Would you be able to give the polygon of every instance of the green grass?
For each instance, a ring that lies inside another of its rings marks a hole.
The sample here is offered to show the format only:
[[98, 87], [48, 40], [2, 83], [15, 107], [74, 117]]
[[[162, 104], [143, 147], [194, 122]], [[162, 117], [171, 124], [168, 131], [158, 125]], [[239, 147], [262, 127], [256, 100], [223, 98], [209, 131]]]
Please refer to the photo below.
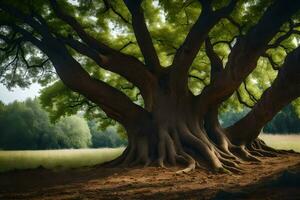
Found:
[[87, 166], [91, 166], [108, 161], [116, 157], [121, 154], [124, 148], [102, 148], [100, 149], [86, 149], [54, 150], [46, 150], [24, 151], [0, 151], [0, 172], [8, 171], [16, 169], [29, 169], [36, 168], [40, 166], [49, 169], [58, 169], [77, 168]]
[[[72, 149], [68, 150], [50, 150], [28, 151], [0, 151], [0, 172], [8, 171], [16, 169], [29, 169], [36, 168], [42, 166], [45, 168], [58, 170], [63, 169], [74, 168], [78, 168], [86, 166], [91, 166], [105, 162], [114, 158], [121, 154], [124, 148], [103, 148], [101, 149], [82, 149], [76, 150]], [[280, 149], [292, 149], [296, 151], [300, 152], [300, 135], [277, 135], [263, 134], [259, 136], [269, 145], [275, 148]]]
[[281, 149], [288, 150], [292, 149], [295, 151], [300, 152], [300, 134], [286, 134], [282, 135], [266, 134], [261, 134], [260, 137], [262, 139], [266, 142], [266, 144], [277, 149]]

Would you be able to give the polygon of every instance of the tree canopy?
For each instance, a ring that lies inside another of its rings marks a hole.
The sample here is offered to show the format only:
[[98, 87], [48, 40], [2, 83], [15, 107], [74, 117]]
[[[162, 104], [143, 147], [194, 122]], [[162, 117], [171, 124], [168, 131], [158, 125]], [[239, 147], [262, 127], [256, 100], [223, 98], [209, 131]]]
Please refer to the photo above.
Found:
[[[0, 43], [3, 47], [1, 53], [1, 82], [9, 88], [16, 86], [25, 87], [34, 82], [38, 82], [44, 85], [50, 85], [43, 93], [42, 98], [43, 106], [52, 112], [51, 119], [54, 120], [65, 114], [73, 114], [80, 110], [85, 109], [89, 117], [101, 117], [106, 124], [115, 123], [105, 118], [105, 114], [96, 106], [82, 95], [73, 92], [59, 81], [54, 83], [57, 78], [46, 55], [37, 48], [23, 35], [13, 27], [9, 26], [8, 22], [23, 26], [24, 21], [17, 16], [3, 11], [1, 13], [2, 25]], [[123, 2], [119, 0], [110, 1], [102, 0], [95, 1], [58, 1], [60, 9], [77, 20], [88, 34], [119, 52], [131, 55], [144, 62], [144, 58], [135, 37], [130, 14]], [[164, 0], [162, 1], [144, 1], [142, 5], [148, 28], [151, 35], [154, 48], [163, 67], [167, 67], [171, 65], [175, 53], [182, 43], [201, 11], [201, 5], [196, 1], [172, 1]], [[143, 99], [138, 88], [127, 80], [125, 74], [119, 75], [114, 73], [115, 71], [97, 63], [91, 56], [87, 55], [83, 48], [79, 49], [80, 34], [74, 28], [52, 9], [48, 1], [16, 1], [9, 2], [25, 14], [29, 14], [37, 20], [40, 15], [52, 34], [64, 41], [71, 53], [93, 77], [102, 80], [125, 93], [132, 101], [143, 106]], [[298, 46], [299, 37], [298, 33], [299, 27], [297, 14], [291, 19], [285, 23], [271, 41], [267, 51], [259, 58], [256, 69], [251, 73], [235, 93], [222, 106], [223, 111], [231, 109], [241, 110], [243, 106], [251, 107], [255, 104], [262, 94], [272, 83], [287, 53]], [[256, 24], [265, 11], [265, 7], [270, 5], [273, 1], [268, 0], [239, 1], [232, 13], [219, 21], [209, 33], [214, 49], [225, 64], [231, 49], [238, 38], [246, 34], [249, 29]], [[203, 45], [198, 53], [189, 72], [189, 87], [194, 94], [199, 94], [210, 81], [210, 62]], [[213, 9], [216, 10], [227, 5], [229, 1], [213, 1]], [[38, 38], [39, 32], [33, 28], [25, 25], [24, 29]], [[293, 104], [299, 108], [299, 100]], [[120, 66], [121, 69], [127, 66]]]

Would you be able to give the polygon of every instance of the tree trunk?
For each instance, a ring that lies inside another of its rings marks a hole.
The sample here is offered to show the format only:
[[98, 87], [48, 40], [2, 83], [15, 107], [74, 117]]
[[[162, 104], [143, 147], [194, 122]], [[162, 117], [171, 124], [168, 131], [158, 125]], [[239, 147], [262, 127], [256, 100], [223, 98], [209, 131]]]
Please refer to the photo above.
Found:
[[[194, 169], [197, 166], [211, 167], [214, 171], [227, 171], [240, 172], [241, 170], [238, 165], [243, 161], [261, 161], [255, 156], [275, 156], [284, 151], [278, 151], [269, 147], [257, 137], [262, 127], [285, 105], [300, 95], [300, 87], [299, 77], [300, 71], [298, 65], [300, 57], [300, 48], [296, 48], [287, 58], [272, 86], [265, 92], [260, 100], [249, 114], [234, 125], [224, 130], [219, 123], [218, 116], [218, 105], [202, 111], [198, 109], [199, 99], [186, 90], [177, 87], [177, 76], [172, 76], [172, 71], [160, 77], [162, 77], [153, 88], [153, 98], [151, 114], [146, 118], [140, 118], [140, 121], [125, 125], [128, 134], [129, 144], [122, 156], [112, 163], [117, 164], [124, 164], [129, 166], [137, 164], [149, 165], [150, 164], [157, 164], [163, 167], [166, 165], [174, 165], [178, 163], [185, 163], [189, 166], [180, 172], [187, 172]], [[215, 72], [211, 72], [213, 81], [221, 70], [215, 67]], [[207, 101], [202, 103], [207, 106]]]
[[266, 90], [258, 102], [250, 112], [243, 118], [232, 126], [227, 129], [227, 135], [234, 144], [248, 144], [257, 138], [260, 132], [264, 125], [272, 119], [284, 106], [289, 104], [293, 100], [300, 96], [300, 69], [299, 65], [300, 57], [300, 49], [299, 47], [288, 55], [276, 78], [271, 87]]
[[122, 156], [113, 161], [106, 164], [110, 166], [121, 165], [125, 166], [144, 165], [154, 164], [162, 167], [169, 166], [173, 166], [177, 164], [186, 164], [188, 167], [179, 172], [188, 172], [192, 170], [197, 166], [201, 166], [207, 168], [211, 168], [215, 171], [230, 171], [239, 172], [242, 170], [237, 166], [242, 160], [233, 154], [228, 147], [233, 147], [215, 117], [217, 116], [217, 107], [214, 109], [213, 116], [209, 122], [208, 116], [201, 116], [196, 108], [196, 98], [190, 93], [182, 93], [182, 90], [177, 90], [171, 79], [165, 78], [160, 80], [154, 90], [154, 98], [151, 115], [146, 118], [139, 118], [139, 121], [131, 121], [133, 123], [123, 124], [128, 134], [128, 145]]

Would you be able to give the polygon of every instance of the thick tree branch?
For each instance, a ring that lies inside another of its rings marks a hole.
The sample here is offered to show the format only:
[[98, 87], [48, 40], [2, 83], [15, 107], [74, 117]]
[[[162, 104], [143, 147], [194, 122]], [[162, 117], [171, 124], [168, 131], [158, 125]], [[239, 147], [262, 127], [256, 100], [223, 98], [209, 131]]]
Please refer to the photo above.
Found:
[[200, 15], [197, 20], [192, 27], [190, 31], [186, 37], [183, 43], [177, 51], [174, 58], [173, 63], [175, 77], [181, 77], [178, 79], [184, 87], [186, 87], [187, 80], [188, 74], [189, 69], [205, 39], [206, 39], [209, 32], [215, 24], [217, 24], [221, 18], [227, 17], [233, 10], [238, 0], [233, 0], [226, 6], [216, 11], [212, 11], [211, 4], [210, 6], [210, 1], [200, 1], [203, 7]]
[[265, 124], [272, 119], [275, 115], [279, 111], [293, 100], [300, 96], [300, 46], [287, 56], [284, 63], [279, 72], [277, 77], [274, 81], [270, 88], [267, 89], [263, 94], [261, 98], [255, 105], [253, 109], [243, 118], [227, 129], [228, 136], [233, 143], [238, 144], [245, 144], [250, 142], [256, 138]]
[[159, 72], [161, 67], [158, 56], [155, 49], [152, 41], [151, 36], [146, 25], [144, 15], [142, 10], [141, 5], [142, 0], [133, 1], [129, 0], [124, 0], [125, 5], [126, 5], [130, 12], [132, 16], [132, 26], [139, 46], [143, 55], [145, 62], [149, 69], [153, 72]]
[[83, 28], [75, 18], [69, 15], [68, 15], [61, 10], [56, 0], [50, 0], [53, 9], [57, 16], [64, 21], [73, 28], [81, 39], [90, 47], [94, 49], [100, 53], [104, 56], [111, 56], [111, 57], [115, 56], [122, 57], [124, 61], [126, 58], [128, 62], [135, 63], [135, 65], [139, 65], [141, 69], [143, 65], [139, 60], [131, 56], [122, 53], [109, 47], [97, 40], [86, 32]]
[[[75, 18], [66, 14], [60, 9], [58, 4], [56, 0], [51, 0], [51, 4], [54, 11], [56, 15], [72, 27], [76, 31], [79, 36], [88, 46], [88, 47], [75, 40], [69, 40], [68, 44], [81, 53], [91, 58], [99, 64], [101, 64], [100, 66], [108, 70], [119, 74], [135, 84], [140, 89], [147, 106], [150, 97], [151, 100], [151, 87], [153, 83], [153, 76], [149, 73], [147, 71], [143, 63], [134, 57], [122, 53], [107, 46], [86, 33], [82, 27]], [[89, 47], [95, 50], [94, 51], [88, 48]]]
[[[141, 107], [133, 103], [126, 95], [102, 81], [92, 78], [81, 66], [69, 53], [65, 45], [59, 40], [51, 36], [51, 33], [43, 32], [41, 41], [26, 30], [12, 23], [1, 23], [1, 25], [6, 25], [23, 35], [23, 37], [36, 46], [48, 56], [56, 70], [58, 75], [67, 87], [76, 92], [80, 93], [93, 102], [100, 106], [108, 116], [124, 124], [136, 123], [137, 118], [149, 117], [149, 113]], [[31, 23], [31, 20], [28, 21], [24, 19], [24, 15], [20, 11], [20, 15], [16, 15], [21, 21]], [[40, 29], [41, 25], [32, 28]], [[10, 15], [14, 14], [7, 11]]]
[[141, 114], [141, 115], [145, 117], [149, 114], [139, 106], [131, 102], [131, 100], [124, 94], [116, 89], [101, 81], [93, 78], [84, 70], [76, 60], [72, 58], [67, 49], [60, 43], [56, 41], [47, 41], [52, 43], [52, 46], [57, 47], [52, 49], [53, 48], [42, 49], [50, 59], [58, 74], [62, 81], [72, 90], [80, 93], [93, 102], [100, 106], [105, 112], [108, 116], [124, 124], [132, 123], [129, 121]]
[[200, 106], [202, 110], [211, 105], [217, 105], [223, 101], [236, 91], [245, 78], [255, 69], [257, 61], [262, 54], [266, 51], [268, 44], [276, 34], [284, 23], [289, 20], [292, 15], [298, 11], [300, 7], [300, 1], [284, 0], [277, 0], [267, 9], [257, 24], [249, 30], [247, 34], [239, 37], [229, 56], [228, 61], [226, 65], [219, 78], [206, 88], [199, 97], [200, 101], [204, 102], [208, 102], [209, 105], [204, 105]]
[[60, 37], [66, 44], [70, 46], [74, 49], [81, 54], [86, 56], [90, 58], [96, 62], [99, 66], [110, 71], [118, 74], [122, 76], [131, 82], [140, 89], [142, 95], [145, 101], [146, 102], [150, 100], [152, 93], [151, 89], [153, 79], [152, 75], [148, 72], [140, 62], [136, 62], [135, 58], [129, 59], [127, 55], [125, 58], [122, 54], [116, 54], [112, 56], [107, 56], [99, 54], [98, 52], [90, 48], [86, 45], [70, 37], [68, 38], [64, 38]]
[[222, 71], [223, 71], [223, 63], [219, 56], [218, 55], [214, 50], [209, 37], [205, 40], [205, 47], [206, 53], [210, 61], [211, 67], [211, 82], [213, 82], [216, 77], [217, 79], [218, 74]]

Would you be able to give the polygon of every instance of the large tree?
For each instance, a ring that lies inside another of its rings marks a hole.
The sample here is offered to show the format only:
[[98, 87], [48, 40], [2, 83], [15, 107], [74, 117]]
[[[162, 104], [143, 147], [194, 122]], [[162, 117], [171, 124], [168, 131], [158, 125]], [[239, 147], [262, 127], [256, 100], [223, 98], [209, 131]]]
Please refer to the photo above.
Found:
[[[182, 171], [187, 172], [194, 169], [198, 165], [205, 165], [216, 171], [241, 171], [238, 165], [242, 160], [258, 161], [257, 156], [272, 156], [279, 152], [265, 145], [263, 141], [257, 138], [263, 126], [280, 110], [300, 95], [300, 49], [298, 45], [300, 0], [251, 0], [247, 1], [229, 0], [185, 0], [148, 0], [114, 0], [74, 1], [14, 0], [8, 1], [0, 0], [1, 82], [10, 87], [17, 85], [25, 86], [39, 79], [41, 83], [46, 84], [56, 79], [55, 73], [63, 83], [57, 82], [48, 89], [45, 99], [58, 115], [62, 115], [61, 106], [73, 102], [71, 107], [84, 108], [88, 112], [99, 106], [101, 110], [95, 111], [93, 116], [98, 116], [102, 111], [110, 118], [121, 124], [127, 132], [128, 146], [121, 156], [109, 164], [114, 165], [141, 165], [157, 164], [161, 166], [185, 163], [189, 166]], [[218, 112], [229, 107], [236, 107], [238, 102], [253, 109], [246, 116], [228, 128], [222, 128], [218, 120]], [[55, 72], [51, 71], [53, 65]]]

